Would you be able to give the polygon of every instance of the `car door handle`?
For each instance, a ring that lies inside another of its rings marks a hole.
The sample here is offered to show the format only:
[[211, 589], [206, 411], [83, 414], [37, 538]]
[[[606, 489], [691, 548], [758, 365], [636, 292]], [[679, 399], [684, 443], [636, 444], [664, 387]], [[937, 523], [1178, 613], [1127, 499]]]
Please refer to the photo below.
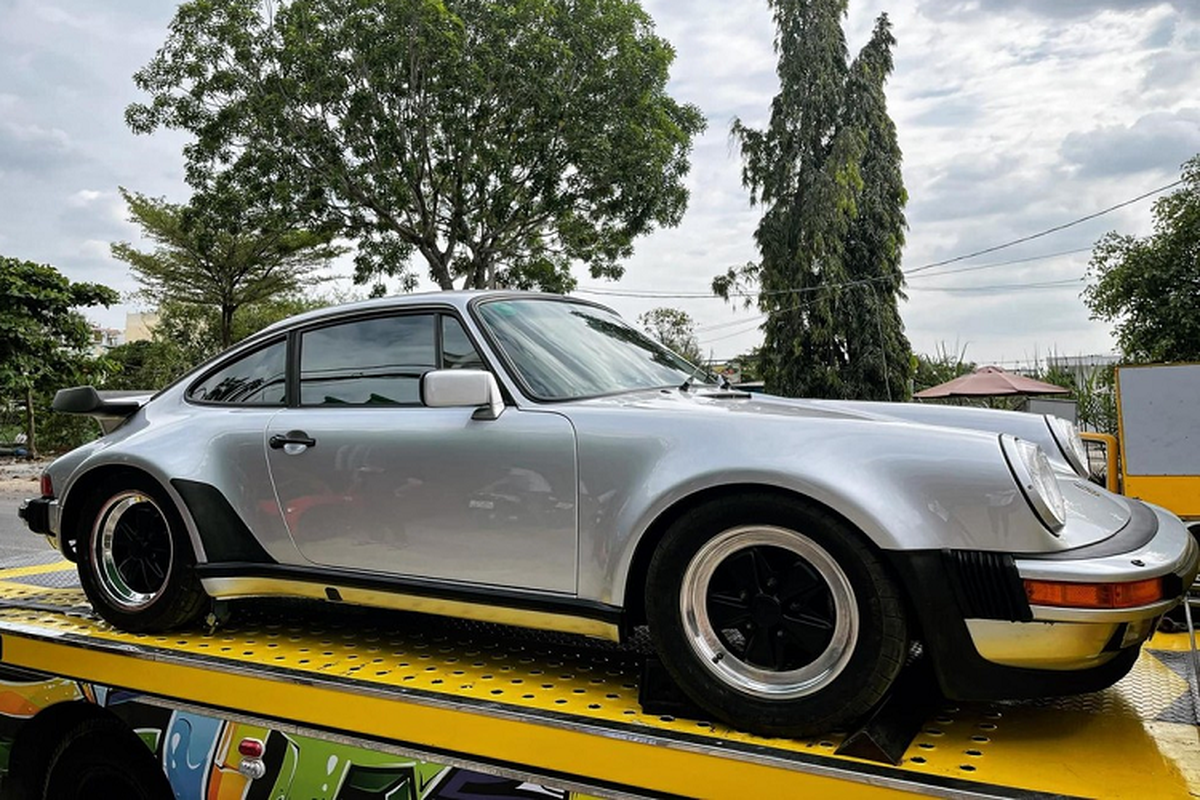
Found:
[[269, 446], [273, 449], [281, 449], [288, 445], [302, 445], [306, 447], [315, 447], [316, 441], [305, 432], [298, 430], [294, 430], [283, 434], [276, 434], [271, 436], [268, 442]]

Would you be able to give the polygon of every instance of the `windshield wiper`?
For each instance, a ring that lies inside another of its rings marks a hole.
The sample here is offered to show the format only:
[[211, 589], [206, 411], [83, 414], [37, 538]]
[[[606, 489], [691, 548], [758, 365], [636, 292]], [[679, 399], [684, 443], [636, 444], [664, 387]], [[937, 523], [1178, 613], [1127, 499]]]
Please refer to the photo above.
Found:
[[703, 375], [708, 379], [716, 378], [717, 387], [722, 390], [729, 389], [730, 385], [727, 379], [723, 376], [717, 376], [709, 372], [703, 367], [697, 365], [679, 388], [679, 390], [685, 392], [689, 391], [695, 380], [699, 375]]

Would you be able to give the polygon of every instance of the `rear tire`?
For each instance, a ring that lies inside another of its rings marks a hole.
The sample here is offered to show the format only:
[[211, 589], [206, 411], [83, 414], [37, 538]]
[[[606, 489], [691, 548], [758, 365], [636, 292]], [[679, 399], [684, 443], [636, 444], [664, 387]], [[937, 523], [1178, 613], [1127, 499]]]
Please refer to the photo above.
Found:
[[849, 725], [875, 707], [894, 681], [908, 653], [907, 627], [899, 591], [881, 562], [857, 531], [823, 508], [791, 499], [763, 494], [729, 498], [704, 504], [683, 515], [665, 534], [650, 562], [646, 590], [647, 617], [660, 659], [683, 691], [699, 706], [734, 728], [778, 736], [806, 736]]
[[182, 520], [172, 501], [158, 485], [146, 477], [125, 475], [105, 482], [95, 490], [79, 518], [87, 527], [79, 536], [78, 568], [82, 587], [97, 614], [113, 625], [128, 632], [159, 632], [182, 626], [199, 619], [209, 601], [194, 571], [195, 557]]
[[165, 775], [148, 749], [128, 728], [116, 719], [98, 718], [80, 723], [63, 737], [52, 755], [42, 797], [52, 800], [91, 800], [95, 798], [121, 798], [125, 800], [168, 800], [174, 795]]

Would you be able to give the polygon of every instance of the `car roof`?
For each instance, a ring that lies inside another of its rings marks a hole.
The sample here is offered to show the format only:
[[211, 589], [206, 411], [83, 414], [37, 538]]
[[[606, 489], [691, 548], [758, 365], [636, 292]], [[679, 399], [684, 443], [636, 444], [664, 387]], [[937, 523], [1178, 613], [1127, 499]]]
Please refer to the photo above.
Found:
[[599, 305], [588, 300], [549, 293], [508, 290], [455, 290], [451, 291], [433, 291], [384, 297], [325, 307], [302, 313], [274, 323], [255, 334], [255, 339], [300, 325], [325, 319], [416, 306], [440, 305], [454, 307], [465, 313], [468, 304], [473, 301], [497, 298], [563, 300], [591, 305]]

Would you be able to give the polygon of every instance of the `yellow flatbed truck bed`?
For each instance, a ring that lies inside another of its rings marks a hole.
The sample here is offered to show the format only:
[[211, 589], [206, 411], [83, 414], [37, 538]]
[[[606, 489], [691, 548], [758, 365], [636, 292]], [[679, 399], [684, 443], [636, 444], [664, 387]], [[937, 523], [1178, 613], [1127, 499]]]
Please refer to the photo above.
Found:
[[[276, 729], [383, 753], [559, 787], [560, 796], [810, 797], [871, 798], [913, 793], [947, 797], [1200, 797], [1200, 735], [1188, 677], [1187, 634], [1156, 635], [1129, 676], [1108, 691], [1077, 697], [1026, 703], [940, 705], [931, 711], [896, 766], [837, 754], [842, 733], [801, 741], [759, 738], [699, 720], [644, 714], [637, 700], [642, 653], [633, 647], [414, 615], [386, 614], [310, 603], [244, 607], [216, 629], [161, 636], [120, 633], [94, 617], [78, 589], [69, 587], [72, 564], [57, 562], [0, 571], [0, 668], [69, 685], [104, 686], [168, 709], [193, 710], [261, 729]], [[210, 756], [225, 767], [223, 788], [210, 781], [205, 798], [250, 797], [250, 788], [236, 783], [236, 755], [214, 750]], [[0, 690], [0, 714], [32, 715], [38, 708], [26, 708]], [[418, 788], [396, 796], [425, 797]]]

